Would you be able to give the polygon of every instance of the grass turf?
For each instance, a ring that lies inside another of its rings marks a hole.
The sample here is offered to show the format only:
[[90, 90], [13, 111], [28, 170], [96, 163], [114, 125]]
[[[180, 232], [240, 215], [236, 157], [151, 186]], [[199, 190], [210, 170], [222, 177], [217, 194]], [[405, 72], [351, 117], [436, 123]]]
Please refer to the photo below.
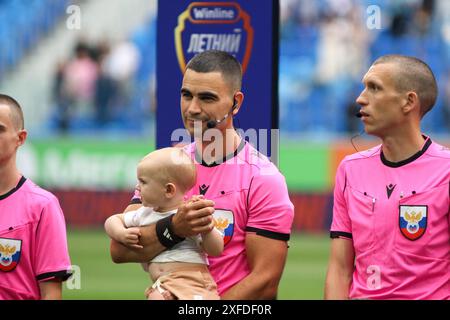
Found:
[[[81, 230], [69, 229], [68, 234], [69, 249], [72, 263], [80, 268], [79, 283], [76, 277], [63, 286], [63, 293], [64, 299], [93, 299], [97, 300], [108, 299], [144, 299], [144, 290], [151, 283], [146, 273], [141, 270], [140, 264], [114, 264], [109, 257], [109, 240], [102, 229], [85, 229]], [[289, 300], [312, 299], [323, 299], [323, 287], [327, 263], [329, 239], [326, 235], [293, 234], [291, 238], [288, 259], [279, 288], [278, 299]], [[69, 285], [76, 288], [78, 284], [80, 289], [68, 289]]]

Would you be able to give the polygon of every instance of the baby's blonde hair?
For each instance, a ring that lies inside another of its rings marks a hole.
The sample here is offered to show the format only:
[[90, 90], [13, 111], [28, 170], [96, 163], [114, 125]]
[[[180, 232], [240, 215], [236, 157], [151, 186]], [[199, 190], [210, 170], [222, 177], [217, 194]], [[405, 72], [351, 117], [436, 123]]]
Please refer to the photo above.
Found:
[[150, 153], [142, 159], [140, 165], [145, 166], [143, 170], [150, 168], [155, 172], [152, 172], [153, 177], [159, 180], [163, 184], [170, 183], [174, 183], [179, 190], [183, 193], [187, 192], [195, 185], [196, 179], [196, 171], [195, 164], [189, 156], [183, 149], [172, 147], [159, 149]]

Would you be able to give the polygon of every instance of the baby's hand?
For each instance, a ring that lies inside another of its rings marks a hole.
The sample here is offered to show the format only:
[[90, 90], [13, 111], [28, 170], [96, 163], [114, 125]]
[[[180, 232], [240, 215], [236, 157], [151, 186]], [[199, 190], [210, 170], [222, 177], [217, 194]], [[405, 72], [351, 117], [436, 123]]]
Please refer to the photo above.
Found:
[[186, 200], [186, 204], [190, 204], [201, 200], [205, 199], [203, 195], [193, 195], [187, 202]]
[[120, 238], [120, 242], [126, 246], [132, 248], [137, 249], [141, 249], [144, 247], [143, 246], [139, 244], [139, 237], [141, 236], [140, 229], [136, 227], [130, 227], [132, 228], [127, 228], [121, 233]]

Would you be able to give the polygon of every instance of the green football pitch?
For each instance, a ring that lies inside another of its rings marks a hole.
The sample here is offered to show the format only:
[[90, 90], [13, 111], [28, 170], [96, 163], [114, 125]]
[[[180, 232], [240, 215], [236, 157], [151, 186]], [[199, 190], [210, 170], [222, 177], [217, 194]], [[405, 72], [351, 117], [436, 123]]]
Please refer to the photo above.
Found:
[[[75, 276], [64, 285], [63, 299], [136, 299], [140, 300], [144, 299], [144, 290], [151, 283], [146, 273], [142, 271], [141, 266], [133, 263], [125, 264], [115, 264], [110, 260], [109, 251], [109, 240], [102, 229], [68, 229], [68, 240], [71, 259], [76, 271]], [[327, 266], [329, 243], [328, 237], [324, 234], [320, 235], [300, 234], [293, 234], [291, 238], [288, 259], [279, 288], [278, 299], [292, 300], [303, 299], [322, 299], [325, 274]]]

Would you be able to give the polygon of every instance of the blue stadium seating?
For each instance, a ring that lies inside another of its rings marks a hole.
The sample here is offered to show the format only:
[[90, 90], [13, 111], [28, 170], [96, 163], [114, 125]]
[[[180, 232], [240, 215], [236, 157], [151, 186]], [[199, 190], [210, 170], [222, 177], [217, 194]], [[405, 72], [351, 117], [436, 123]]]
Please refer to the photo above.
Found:
[[[315, 25], [299, 25], [290, 22], [281, 30], [279, 67], [280, 75], [280, 129], [293, 134], [324, 132], [332, 135], [345, 133], [346, 107], [349, 101], [356, 99], [356, 93], [351, 89], [358, 85], [345, 78], [326, 85], [318, 85], [315, 80], [319, 34], [319, 27]], [[20, 62], [30, 49], [34, 47], [41, 38], [52, 29], [59, 18], [64, 15], [65, 8], [70, 4], [72, 0], [41, 0], [37, 1], [19, 0], [0, 0], [0, 65], [0, 79]], [[124, 130], [141, 130], [152, 115], [149, 110], [150, 102], [149, 84], [156, 71], [156, 18], [151, 18], [129, 37], [139, 50], [143, 58], [135, 77], [135, 93], [129, 106], [123, 106], [128, 112], [116, 116], [108, 127], [111, 131]], [[440, 32], [440, 21], [433, 20], [430, 31], [424, 38], [412, 32], [397, 38], [392, 36], [387, 26], [380, 30], [370, 47], [370, 62], [383, 54], [398, 53], [416, 56], [426, 61], [432, 68], [439, 82], [443, 82], [450, 69], [450, 44], [445, 43]], [[445, 133], [446, 128], [441, 115], [443, 103], [442, 90], [434, 110], [424, 120], [424, 130], [428, 132]], [[393, 2], [388, 0], [363, 0], [364, 6], [377, 5], [383, 8], [383, 15], [389, 15], [389, 10], [393, 10]], [[95, 124], [87, 119], [81, 119], [74, 124], [74, 133], [89, 129], [95, 129]], [[327, 0], [321, 0], [316, 3], [321, 8], [326, 5]]]
[[[325, 85], [317, 85], [314, 81], [314, 73], [316, 68], [317, 58], [318, 30], [315, 25], [296, 27], [288, 23], [285, 30], [281, 29], [280, 52], [280, 130], [291, 133], [320, 133], [325, 130], [330, 134], [341, 134], [346, 132], [346, 107], [350, 101], [356, 99], [357, 93], [352, 90], [357, 84], [348, 79], [341, 79]], [[370, 47], [370, 62], [382, 55], [389, 54], [401, 54], [419, 57], [429, 64], [440, 84], [447, 78], [443, 77], [450, 71], [450, 44], [445, 43], [440, 32], [439, 21], [433, 21], [429, 32], [424, 37], [412, 32], [399, 37], [393, 37], [388, 28], [380, 29]], [[425, 117], [423, 124], [425, 132], [448, 133], [442, 116], [443, 96], [442, 91], [432, 112]], [[377, 5], [384, 10], [392, 10], [396, 7], [387, 0], [364, 0], [366, 5]], [[288, 82], [290, 88], [301, 88], [297, 90], [283, 88]]]
[[2, 49], [0, 53], [0, 81], [6, 73], [16, 66], [28, 51], [35, 46], [40, 38], [48, 32], [51, 28], [64, 13], [67, 6], [71, 1], [69, 0], [41, 0], [37, 1], [17, 0], [0, 0], [0, 45]]

